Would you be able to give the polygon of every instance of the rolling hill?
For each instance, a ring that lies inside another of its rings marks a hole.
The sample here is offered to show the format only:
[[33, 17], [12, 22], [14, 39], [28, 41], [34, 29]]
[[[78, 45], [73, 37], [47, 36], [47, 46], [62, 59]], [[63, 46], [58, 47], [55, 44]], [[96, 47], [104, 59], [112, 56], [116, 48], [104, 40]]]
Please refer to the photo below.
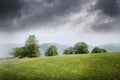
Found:
[[38, 58], [34, 58], [30, 59], [30, 58], [19, 59], [1, 60], [0, 63], [0, 80], [120, 80], [120, 53], [108, 53], [106, 54], [90, 54], [80, 55], [58, 56], [52, 57]]

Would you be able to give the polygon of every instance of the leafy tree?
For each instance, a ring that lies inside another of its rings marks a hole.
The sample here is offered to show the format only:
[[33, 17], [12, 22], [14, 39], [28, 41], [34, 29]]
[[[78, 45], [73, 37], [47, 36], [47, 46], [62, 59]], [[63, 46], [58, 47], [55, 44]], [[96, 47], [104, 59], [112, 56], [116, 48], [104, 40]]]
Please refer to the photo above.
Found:
[[82, 54], [89, 53], [88, 46], [85, 42], [79, 42], [75, 44], [74, 47], [74, 53], [77, 54]]
[[64, 54], [74, 54], [73, 49], [73, 47], [68, 47], [70, 48], [66, 48], [63, 53]]
[[12, 55], [15, 57], [17, 57], [21, 58], [26, 56], [25, 47], [16, 47], [15, 49], [14, 47], [10, 53]]
[[57, 48], [55, 45], [51, 45], [45, 52], [45, 56], [53, 56], [58, 55]]
[[26, 51], [27, 55], [27, 57], [38, 57], [40, 54], [39, 48], [40, 48], [38, 44], [38, 40], [37, 42], [35, 35], [29, 35], [29, 36], [25, 44]]
[[97, 47], [95, 47], [92, 51], [91, 53], [102, 53], [102, 52], [101, 48]]
[[38, 42], [36, 39], [35, 35], [29, 35], [29, 36], [26, 41], [26, 44], [37, 44]]
[[23, 57], [38, 57], [40, 55], [39, 46], [36, 39], [35, 35], [29, 35], [29, 37], [26, 42], [25, 45], [26, 46], [21, 47], [17, 47], [13, 49], [12, 50], [10, 53], [10, 54], [15, 56], [16, 57], [22, 58]]
[[107, 50], [105, 49], [101, 49], [102, 51], [102, 53], [107, 53]]
[[95, 47], [92, 51], [91, 53], [106, 53], [107, 51], [107, 50], [99, 48], [100, 47]]

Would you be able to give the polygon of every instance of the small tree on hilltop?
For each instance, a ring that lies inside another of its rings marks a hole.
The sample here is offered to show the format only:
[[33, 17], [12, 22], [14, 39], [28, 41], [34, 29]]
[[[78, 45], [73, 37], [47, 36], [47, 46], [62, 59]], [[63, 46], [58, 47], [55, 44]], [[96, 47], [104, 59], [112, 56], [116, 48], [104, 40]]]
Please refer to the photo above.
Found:
[[38, 57], [40, 54], [38, 42], [36, 39], [35, 35], [29, 35], [28, 39], [26, 41], [25, 46], [21, 47], [17, 47], [13, 49], [12, 50], [10, 53], [12, 55], [14, 55], [14, 57], [20, 57], [18, 58], [27, 57]]
[[45, 52], [45, 56], [53, 56], [58, 55], [57, 48], [55, 45], [51, 45]]
[[63, 53], [64, 54], [74, 54], [73, 49], [73, 47], [69, 47], [71, 48], [66, 48]]
[[82, 54], [89, 53], [88, 46], [85, 42], [79, 42], [75, 44], [74, 47], [74, 53], [77, 54]]
[[10, 53], [12, 55], [15, 57], [17, 57], [21, 58], [26, 56], [25, 47], [16, 47], [15, 49], [14, 47]]
[[91, 53], [106, 53], [107, 51], [107, 50], [99, 48], [100, 47], [95, 47], [92, 51]]
[[105, 49], [101, 49], [102, 51], [102, 53], [107, 53], [107, 50]]
[[38, 57], [40, 54], [39, 48], [40, 48], [38, 44], [38, 40], [37, 42], [35, 35], [29, 35], [29, 36], [25, 44], [26, 52], [28, 57]]
[[97, 47], [95, 47], [92, 51], [91, 53], [102, 53], [101, 48]]

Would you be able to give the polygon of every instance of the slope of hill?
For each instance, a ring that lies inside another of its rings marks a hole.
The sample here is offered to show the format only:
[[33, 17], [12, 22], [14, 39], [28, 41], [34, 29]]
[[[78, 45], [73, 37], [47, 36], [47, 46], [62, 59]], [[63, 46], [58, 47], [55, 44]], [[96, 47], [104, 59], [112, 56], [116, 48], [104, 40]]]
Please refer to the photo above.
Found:
[[108, 54], [96, 54], [78, 55], [60, 56], [53, 57], [39, 58], [34, 58], [30, 59], [26, 58], [24, 59], [20, 59], [4, 60], [0, 61], [0, 80], [120, 80], [120, 61], [120, 53], [110, 53]]

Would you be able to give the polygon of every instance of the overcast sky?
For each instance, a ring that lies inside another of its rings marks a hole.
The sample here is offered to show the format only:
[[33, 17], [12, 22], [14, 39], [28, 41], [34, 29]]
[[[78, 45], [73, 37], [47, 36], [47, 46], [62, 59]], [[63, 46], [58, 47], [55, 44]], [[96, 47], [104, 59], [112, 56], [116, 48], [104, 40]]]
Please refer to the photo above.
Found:
[[36, 36], [39, 41], [39, 43], [43, 43], [54, 42], [64, 44], [73, 44], [77, 42], [82, 41], [86, 42], [89, 44], [96, 45], [112, 43], [120, 43], [120, 0], [0, 0], [0, 43], [17, 43], [19, 44], [24, 42], [28, 36], [28, 35], [32, 34], [36, 35]]

